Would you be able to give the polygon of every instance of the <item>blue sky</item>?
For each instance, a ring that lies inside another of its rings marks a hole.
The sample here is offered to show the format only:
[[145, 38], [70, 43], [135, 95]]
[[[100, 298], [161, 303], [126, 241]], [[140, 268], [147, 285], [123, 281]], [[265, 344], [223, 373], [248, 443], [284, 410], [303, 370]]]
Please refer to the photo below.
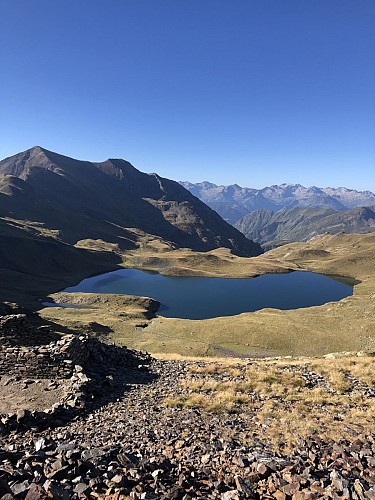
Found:
[[375, 0], [38, 0], [0, 0], [0, 157], [9, 156], [37, 144], [69, 156], [98, 161], [111, 157], [124, 157], [142, 171], [155, 171], [168, 178], [259, 187], [285, 182], [375, 190]]

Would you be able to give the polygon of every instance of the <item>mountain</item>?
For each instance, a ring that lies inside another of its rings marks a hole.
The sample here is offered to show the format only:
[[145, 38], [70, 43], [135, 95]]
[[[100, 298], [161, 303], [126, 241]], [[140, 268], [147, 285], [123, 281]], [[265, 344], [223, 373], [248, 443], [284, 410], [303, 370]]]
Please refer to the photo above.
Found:
[[139, 171], [128, 162], [121, 159], [112, 159], [99, 163], [77, 160], [37, 147], [0, 161], [0, 216], [43, 223], [48, 229], [58, 230], [58, 238], [65, 243], [74, 244], [83, 239], [98, 239], [117, 244], [123, 249], [137, 247], [140, 232], [165, 240], [173, 246], [187, 247], [200, 251], [223, 247], [229, 248], [239, 255], [250, 256], [260, 254], [260, 248], [223, 220], [212, 210], [176, 182], [161, 177], [154, 173], [146, 174]]
[[234, 225], [247, 236], [267, 248], [278, 246], [289, 242], [306, 241], [314, 236], [328, 232], [334, 234], [341, 232], [350, 233], [366, 233], [375, 231], [375, 207], [360, 207], [342, 211], [331, 209], [306, 207], [308, 208], [296, 208], [275, 212], [267, 210], [259, 210], [246, 215]]
[[189, 191], [220, 214], [229, 223], [234, 224], [247, 213], [263, 209], [274, 211], [290, 209], [296, 207], [308, 207], [331, 208], [337, 210], [344, 210], [360, 206], [370, 206], [375, 205], [375, 194], [369, 191], [358, 191], [345, 188], [331, 188], [305, 187], [299, 184], [288, 184], [274, 185], [260, 189], [241, 187], [236, 184], [227, 186], [220, 186], [207, 182], [194, 184], [187, 182], [181, 182]]
[[374, 205], [375, 198], [375, 194], [369, 191], [358, 191], [350, 189], [343, 187], [337, 188], [324, 188], [322, 189], [327, 195], [341, 203], [341, 204], [347, 208], [362, 207], [370, 206]]
[[251, 241], [178, 183], [161, 177], [156, 174], [146, 174], [139, 171], [128, 162], [121, 159], [110, 159], [100, 163], [76, 160], [36, 146], [26, 151], [0, 161], [0, 300], [21, 303], [34, 307], [35, 299], [79, 281], [91, 274], [98, 274], [115, 268], [122, 262], [124, 249], [151, 248], [156, 251], [184, 247], [200, 252], [224, 246], [240, 256], [253, 256], [262, 253], [261, 246]]
[[[77, 282], [89, 275], [103, 273], [114, 269], [121, 261], [120, 256], [109, 252], [92, 251], [75, 247], [63, 242], [55, 237], [54, 233], [41, 226], [29, 222], [0, 217], [0, 301], [4, 301], [28, 304], [34, 300], [58, 289], [64, 288], [73, 282]], [[0, 302], [0, 315], [2, 307]]]

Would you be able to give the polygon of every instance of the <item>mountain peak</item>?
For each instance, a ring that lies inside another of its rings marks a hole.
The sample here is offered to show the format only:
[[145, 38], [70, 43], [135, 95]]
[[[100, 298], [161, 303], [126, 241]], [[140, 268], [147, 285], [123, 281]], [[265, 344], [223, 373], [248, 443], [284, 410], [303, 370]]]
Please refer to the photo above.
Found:
[[192, 193], [219, 213], [224, 219], [233, 224], [248, 213], [261, 209], [266, 209], [276, 211], [288, 209], [295, 207], [304, 207], [327, 208], [339, 210], [350, 209], [359, 206], [375, 206], [375, 194], [368, 191], [358, 191], [344, 187], [336, 188], [322, 188], [315, 186], [306, 187], [300, 184], [285, 183], [278, 185], [276, 184], [259, 189], [244, 187], [238, 188], [238, 185], [220, 186], [210, 187], [208, 181], [204, 190], [201, 184], [184, 184]]
[[10, 157], [6, 158], [0, 162], [0, 175], [10, 175], [25, 179], [33, 167], [37, 166], [52, 165], [51, 159], [47, 155], [48, 151], [39, 146], [34, 146], [34, 147]]
[[20, 155], [24, 154], [24, 155], [28, 154], [30, 158], [32, 158], [43, 155], [47, 157], [48, 157], [49, 154], [56, 154], [38, 145], [34, 146], [22, 153], [19, 153]]
[[26, 151], [0, 161], [0, 174], [22, 180], [30, 189], [26, 192], [22, 185], [20, 196], [15, 196], [16, 186], [8, 185], [13, 179], [6, 179], [2, 188], [10, 196], [0, 197], [0, 208], [3, 214], [22, 219], [35, 220], [60, 231], [66, 243], [75, 243], [80, 240], [89, 238], [102, 239], [131, 249], [139, 239], [128, 228], [134, 228], [155, 238], [160, 238], [175, 245], [201, 251], [224, 246], [237, 253], [248, 256], [261, 254], [261, 247], [250, 241], [177, 183], [163, 178], [156, 174], [148, 174], [141, 172], [124, 159], [111, 159], [98, 163], [78, 160], [36, 146]]

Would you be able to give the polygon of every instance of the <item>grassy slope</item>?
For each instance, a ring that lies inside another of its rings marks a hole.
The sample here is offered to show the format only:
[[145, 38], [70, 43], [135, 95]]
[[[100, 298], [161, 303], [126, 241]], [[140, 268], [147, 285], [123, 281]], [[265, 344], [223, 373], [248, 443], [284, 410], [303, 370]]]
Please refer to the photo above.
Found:
[[[172, 407], [199, 408], [205, 412], [221, 413], [227, 411], [240, 412], [245, 421], [242, 434], [253, 432], [256, 428], [266, 440], [278, 450], [282, 449], [288, 452], [299, 447], [300, 440], [312, 436], [316, 436], [325, 441], [340, 442], [344, 437], [352, 442], [357, 438], [359, 432], [369, 435], [373, 433], [375, 412], [375, 404], [370, 392], [375, 382], [375, 357], [345, 357], [338, 359], [265, 360], [256, 362], [229, 362], [213, 359], [206, 363], [192, 364], [185, 379], [181, 381], [178, 395], [166, 398], [165, 404]], [[246, 446], [246, 435], [240, 437]]]
[[40, 297], [76, 282], [91, 274], [102, 273], [114, 269], [121, 260], [120, 256], [113, 253], [92, 250], [76, 248], [61, 241], [56, 238], [57, 231], [47, 229], [41, 224], [7, 218], [0, 218], [0, 301], [14, 302], [24, 306], [33, 308], [37, 307], [36, 300]]
[[282, 272], [295, 269], [310, 270], [326, 274], [348, 276], [361, 281], [355, 287], [353, 296], [336, 303], [329, 303], [323, 306], [287, 311], [268, 309], [236, 316], [202, 320], [185, 320], [160, 317], [153, 319], [147, 328], [137, 328], [134, 316], [128, 318], [126, 307], [114, 304], [110, 307], [101, 305], [89, 311], [73, 309], [46, 309], [42, 311], [44, 317], [76, 329], [93, 321], [111, 327], [113, 341], [144, 349], [154, 353], [175, 353], [194, 356], [220, 355], [247, 356], [280, 355], [321, 355], [329, 352], [375, 350], [375, 234], [357, 235], [322, 235], [308, 243], [297, 243], [280, 247], [261, 256], [249, 259], [235, 257], [223, 249], [201, 254], [186, 250], [159, 252], [145, 249], [137, 252], [129, 252], [123, 255], [125, 265], [156, 269], [167, 274], [186, 274], [242, 277], [271, 272]]

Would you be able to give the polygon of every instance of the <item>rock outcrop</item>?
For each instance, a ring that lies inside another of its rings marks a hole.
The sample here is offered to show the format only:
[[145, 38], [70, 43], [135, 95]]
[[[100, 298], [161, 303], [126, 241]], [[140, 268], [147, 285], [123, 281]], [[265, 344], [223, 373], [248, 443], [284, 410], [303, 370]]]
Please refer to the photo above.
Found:
[[[322, 498], [368, 500], [375, 499], [375, 435], [361, 424], [345, 425], [335, 439], [314, 433], [299, 437], [294, 447], [288, 449], [288, 442], [275, 447], [270, 438], [269, 419], [260, 420], [256, 412], [271, 402], [270, 395], [248, 389], [251, 407], [229, 406], [219, 411], [206, 411], [197, 401], [189, 406], [167, 403], [185, 396], [190, 397], [198, 386], [207, 395], [213, 387], [222, 388], [227, 384], [244, 384], [255, 360], [224, 366], [203, 361], [163, 361], [154, 359], [146, 354], [107, 344], [83, 335], [65, 335], [58, 340], [45, 328], [36, 328], [22, 314], [0, 318], [1, 360], [10, 349], [21, 349], [37, 354], [33, 363], [25, 363], [26, 370], [19, 376], [19, 364], [9, 368], [4, 387], [2, 376], [0, 390], [8, 388], [9, 378], [20, 378], [24, 387], [37, 385], [37, 380], [25, 379], [38, 365], [38, 355], [46, 353], [51, 361], [50, 383], [65, 384], [68, 389], [61, 400], [49, 410], [32, 412], [22, 407], [13, 415], [3, 415], [0, 436], [0, 499], [5, 500], [17, 499], [38, 500], [51, 498], [62, 499], [158, 499], [169, 500], [212, 499], [229, 500], [248, 499], [313, 500]], [[292, 381], [298, 376], [304, 380], [304, 390], [316, 394], [323, 390], [335, 397], [328, 378], [316, 372], [316, 365], [303, 362], [274, 360], [274, 372]], [[373, 388], [351, 376], [349, 380], [353, 398], [362, 394], [371, 401], [375, 394]], [[276, 392], [272, 403], [291, 407], [293, 401]], [[322, 415], [330, 411], [326, 400], [314, 404], [321, 407]], [[330, 425], [342, 427], [341, 416], [336, 414]], [[298, 397], [301, 387], [297, 384], [294, 396]], [[44, 363], [40, 375], [46, 375]]]
[[[61, 336], [54, 334], [45, 326], [35, 327], [25, 315], [0, 316], [0, 396], [1, 432], [6, 433], [13, 429], [34, 427], [41, 428], [57, 425], [67, 421], [103, 397], [120, 377], [123, 388], [126, 382], [145, 378], [139, 367], [147, 364], [150, 358], [148, 354], [130, 350], [106, 343], [88, 335], [79, 335], [69, 334]], [[4, 413], [2, 406], [14, 408], [13, 412]], [[6, 400], [13, 392], [13, 401], [7, 404]], [[32, 407], [37, 409], [30, 411], [30, 401]], [[44, 397], [48, 390], [48, 398]], [[50, 407], [44, 408], [49, 403]]]

